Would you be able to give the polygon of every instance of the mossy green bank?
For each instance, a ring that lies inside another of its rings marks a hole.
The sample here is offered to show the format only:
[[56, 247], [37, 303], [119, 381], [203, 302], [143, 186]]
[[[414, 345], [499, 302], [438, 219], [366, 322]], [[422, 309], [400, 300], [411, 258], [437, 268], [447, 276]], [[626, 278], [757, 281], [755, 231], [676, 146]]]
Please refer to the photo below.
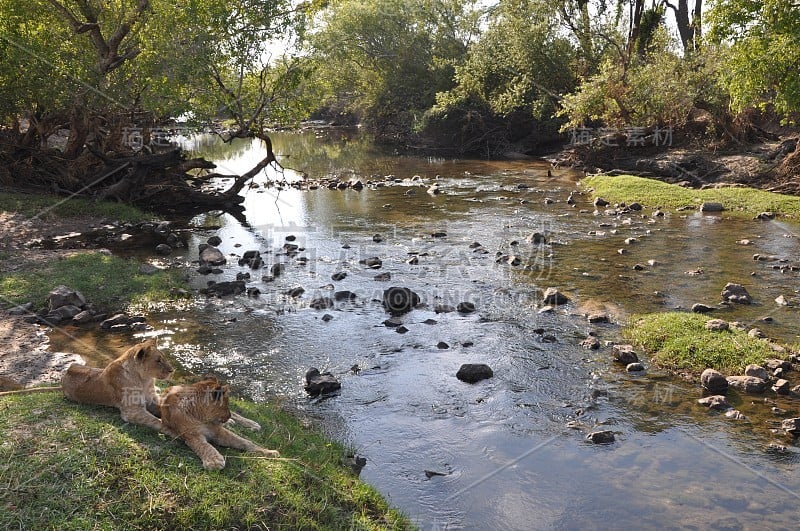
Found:
[[239, 434], [282, 453], [281, 459], [268, 459], [235, 450], [220, 449], [228, 462], [222, 471], [204, 471], [198, 457], [181, 441], [173, 440], [144, 427], [123, 423], [116, 409], [78, 405], [67, 401], [60, 391], [0, 397], [0, 433], [4, 433], [0, 453], [0, 528], [5, 529], [377, 529], [411, 529], [411, 522], [391, 508], [374, 489], [360, 481], [343, 462], [347, 450], [302, 425], [298, 419], [275, 406], [232, 401], [233, 408], [263, 425], [260, 431], [239, 430]]
[[584, 178], [581, 182], [585, 187], [593, 189], [593, 195], [614, 203], [624, 202], [628, 204], [638, 202], [650, 208], [675, 209], [686, 207], [698, 208], [704, 202], [719, 202], [726, 208], [724, 214], [736, 217], [753, 217], [763, 212], [771, 212], [783, 217], [800, 219], [800, 197], [781, 194], [745, 187], [728, 187], [702, 190], [688, 188], [651, 179], [627, 175], [607, 176], [597, 175]]
[[705, 324], [710, 318], [696, 313], [679, 312], [660, 313], [631, 316], [628, 326], [623, 329], [623, 337], [645, 351], [653, 365], [678, 372], [700, 373], [706, 368], [714, 368], [725, 374], [741, 374], [748, 364], [763, 364], [766, 359], [785, 357], [787, 353], [797, 349], [797, 346], [791, 347], [784, 346], [786, 353], [781, 354], [773, 349], [773, 344], [767, 340], [750, 337], [745, 331], [738, 330], [732, 327], [725, 331], [711, 331], [706, 329]]

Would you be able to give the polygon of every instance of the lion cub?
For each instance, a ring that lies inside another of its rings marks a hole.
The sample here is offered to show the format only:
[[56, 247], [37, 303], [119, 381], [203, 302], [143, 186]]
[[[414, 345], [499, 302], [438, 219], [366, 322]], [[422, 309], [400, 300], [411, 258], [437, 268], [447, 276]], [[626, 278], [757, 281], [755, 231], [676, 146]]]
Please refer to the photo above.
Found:
[[263, 448], [233, 433], [221, 425], [231, 418], [229, 407], [228, 386], [223, 386], [213, 377], [191, 385], [181, 386], [173, 386], [165, 390], [160, 399], [161, 418], [164, 426], [177, 434], [200, 458], [205, 469], [222, 469], [225, 465], [225, 458], [209, 442], [213, 442], [219, 445], [259, 453], [271, 457], [279, 457], [279, 452]]
[[89, 367], [79, 364], [72, 364], [62, 378], [62, 388], [67, 398], [79, 403], [101, 405], [119, 408], [123, 421], [144, 425], [160, 431], [174, 437], [176, 435], [163, 427], [161, 420], [149, 411], [158, 411], [158, 398], [154, 379], [164, 379], [172, 374], [173, 368], [158, 349], [155, 340], [151, 339], [140, 344], [133, 346], [103, 369]]

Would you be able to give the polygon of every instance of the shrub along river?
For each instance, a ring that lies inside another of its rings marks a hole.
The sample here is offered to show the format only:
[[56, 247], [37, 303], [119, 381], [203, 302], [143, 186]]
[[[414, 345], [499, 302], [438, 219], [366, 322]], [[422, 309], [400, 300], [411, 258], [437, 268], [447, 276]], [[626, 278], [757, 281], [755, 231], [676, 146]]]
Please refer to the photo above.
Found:
[[[360, 475], [424, 529], [795, 528], [800, 497], [800, 457], [792, 440], [774, 430], [782, 419], [800, 413], [797, 400], [773, 394], [729, 397], [747, 419], [733, 420], [698, 405], [700, 385], [650, 369], [634, 375], [612, 362], [610, 345], [589, 351], [580, 345], [590, 332], [604, 342], [619, 341], [619, 328], [631, 314], [719, 304], [726, 282], [743, 283], [756, 303], [719, 308], [713, 316], [759, 327], [769, 338], [798, 342], [798, 273], [776, 261], [753, 260], [753, 254], [798, 261], [800, 227], [784, 222], [738, 220], [691, 210], [655, 215], [656, 204], [632, 212], [596, 212], [591, 195], [578, 184], [578, 174], [539, 162], [458, 160], [391, 155], [375, 151], [367, 141], [330, 131], [274, 134], [275, 150], [283, 164], [316, 179], [360, 180], [365, 189], [267, 189], [264, 182], [300, 179], [294, 170], [261, 174], [246, 193], [244, 219], [212, 212], [194, 218], [183, 262], [198, 260], [197, 246], [216, 234], [228, 261], [221, 274], [191, 274], [194, 288], [249, 272], [248, 287], [259, 288], [258, 297], [201, 298], [190, 311], [154, 313], [149, 320], [163, 336], [164, 348], [191, 373], [213, 372], [227, 379], [242, 396], [264, 401], [278, 397], [310, 416], [331, 435], [368, 460]], [[245, 139], [225, 146], [211, 137], [197, 137], [186, 146], [217, 162], [219, 173], [243, 173], [265, 154], [259, 144]], [[389, 286], [408, 287], [419, 295], [423, 305], [401, 317], [403, 327], [389, 327], [380, 300]], [[302, 387], [309, 367], [330, 371], [342, 383], [341, 391], [324, 399], [308, 398]], [[462, 363], [487, 363], [495, 376], [476, 384], [463, 383], [454, 377]], [[555, 286], [572, 301], [543, 313], [542, 291]], [[312, 309], [310, 301], [346, 290], [356, 295], [325, 310]], [[585, 441], [586, 433], [600, 428], [614, 431], [617, 441], [603, 446]], [[247, 250], [260, 250], [265, 266], [257, 271], [236, 263]], [[462, 302], [474, 303], [475, 313], [435, 312]], [[605, 313], [612, 323], [589, 324], [587, 314]], [[274, 280], [261, 280], [277, 262], [286, 267]], [[359, 261], [379, 257], [381, 268], [369, 268]], [[773, 302], [781, 294], [793, 304], [787, 307]], [[298, 246], [297, 254], [284, 252], [287, 241]], [[296, 286], [305, 289], [299, 297], [286, 294]], [[773, 406], [787, 411], [776, 417]]]

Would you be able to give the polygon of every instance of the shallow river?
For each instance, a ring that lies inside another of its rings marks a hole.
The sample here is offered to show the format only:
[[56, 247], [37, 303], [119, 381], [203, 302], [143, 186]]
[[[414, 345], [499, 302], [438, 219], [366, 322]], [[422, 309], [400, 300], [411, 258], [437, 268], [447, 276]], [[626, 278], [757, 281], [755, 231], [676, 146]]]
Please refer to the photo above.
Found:
[[[744, 283], [757, 304], [718, 311], [716, 316], [759, 326], [768, 336], [798, 342], [798, 273], [774, 268], [777, 262], [753, 261], [755, 253], [799, 259], [799, 226], [780, 222], [740, 221], [688, 211], [652, 217], [655, 204], [638, 213], [616, 216], [595, 213], [590, 194], [575, 194], [576, 205], [566, 204], [571, 191], [582, 192], [576, 174], [538, 162], [495, 162], [384, 155], [357, 138], [308, 132], [273, 136], [280, 162], [313, 178], [334, 177], [383, 183], [357, 190], [247, 188], [245, 222], [227, 214], [197, 216], [184, 261], [197, 260], [197, 245], [218, 234], [229, 260], [221, 275], [191, 277], [196, 288], [250, 271], [236, 263], [245, 250], [259, 249], [267, 262], [247, 284], [262, 291], [258, 298], [208, 299], [190, 313], [153, 314], [151, 321], [165, 336], [165, 348], [191, 373], [212, 371], [227, 378], [240, 394], [260, 401], [279, 397], [316, 419], [325, 431], [368, 460], [361, 475], [423, 529], [634, 529], [639, 528], [796, 529], [800, 482], [797, 446], [770, 429], [798, 409], [798, 402], [772, 395], [734, 401], [749, 420], [734, 421], [699, 407], [700, 387], [653, 371], [631, 376], [610, 361], [610, 346], [592, 352], [579, 346], [590, 330], [603, 341], [618, 341], [619, 324], [633, 313], [688, 308], [695, 302], [717, 305], [725, 282]], [[189, 144], [219, 164], [220, 173], [243, 173], [264, 155], [257, 142], [244, 141], [225, 147], [208, 138]], [[384, 289], [404, 285], [419, 294], [425, 306], [402, 316], [406, 334], [383, 325], [388, 316], [379, 303]], [[303, 375], [310, 366], [330, 371], [342, 382], [342, 391], [325, 400], [309, 399], [303, 391]], [[454, 378], [461, 363], [488, 363], [495, 377], [470, 386]], [[310, 300], [349, 289], [358, 297], [324, 312], [307, 307]], [[540, 314], [542, 289], [553, 286], [570, 296], [571, 304]], [[583, 439], [591, 429], [613, 429], [616, 443], [593, 446]], [[474, 302], [475, 314], [435, 313], [436, 305]], [[260, 280], [272, 263], [286, 263], [285, 273], [270, 283]], [[602, 311], [611, 315], [612, 324], [589, 325], [585, 315]], [[303, 251], [292, 257], [280, 253], [288, 235]], [[261, 175], [256, 181], [298, 178], [296, 171]], [[519, 266], [495, 261], [497, 251], [520, 258]], [[381, 269], [368, 269], [358, 261], [374, 256], [382, 259]], [[526, 239], [536, 231], [546, 236], [547, 244], [532, 244]], [[298, 299], [284, 294], [297, 285], [306, 290]], [[794, 305], [780, 308], [773, 299], [785, 295]], [[781, 417], [772, 416], [773, 404], [789, 411]], [[376, 274], [390, 272], [391, 281], [375, 281]], [[330, 279], [337, 272], [348, 273], [342, 281]], [[427, 193], [436, 182], [441, 193]]]

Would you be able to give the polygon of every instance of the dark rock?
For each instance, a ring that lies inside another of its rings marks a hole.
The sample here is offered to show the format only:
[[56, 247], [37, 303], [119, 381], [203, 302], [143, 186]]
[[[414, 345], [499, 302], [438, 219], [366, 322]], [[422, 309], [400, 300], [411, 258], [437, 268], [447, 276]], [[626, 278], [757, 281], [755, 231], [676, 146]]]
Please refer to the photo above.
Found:
[[236, 280], [244, 281], [249, 280], [250, 280], [251, 276], [250, 273], [244, 272], [238, 272], [236, 276]]
[[645, 265], [644, 267], [643, 265], [638, 263], [633, 266], [632, 267], [633, 270], [637, 271], [641, 271], [645, 269]]
[[311, 300], [309, 307], [316, 310], [320, 310], [329, 309], [334, 307], [334, 301], [328, 297], [318, 297]]
[[764, 221], [771, 220], [775, 219], [776, 215], [772, 212], [761, 212], [753, 219], [757, 220], [761, 220]]
[[492, 370], [487, 364], [463, 364], [459, 369], [456, 376], [459, 380], [469, 383], [475, 383], [484, 379], [490, 378], [494, 375]]
[[353, 292], [345, 290], [340, 291], [336, 291], [334, 294], [334, 299], [337, 301], [352, 301], [357, 299], [357, 295]]
[[81, 313], [82, 310], [76, 306], [70, 305], [64, 305], [48, 313], [46, 317], [47, 321], [54, 324], [61, 323], [65, 321], [71, 320], [76, 316]]
[[371, 257], [359, 261], [359, 263], [369, 268], [374, 269], [378, 269], [382, 267], [382, 260], [377, 257]]
[[546, 236], [538, 232], [535, 232], [527, 237], [527, 241], [532, 244], [535, 245], [545, 244], [547, 241]]
[[636, 211], [637, 212], [642, 210], [643, 208], [641, 204], [637, 202], [634, 202], [629, 205], [628, 204], [628, 209], [632, 211]]
[[595, 444], [609, 444], [615, 442], [615, 437], [613, 432], [609, 430], [602, 430], [589, 433], [585, 439]]
[[249, 297], [254, 298], [260, 296], [261, 292], [257, 287], [250, 287], [246, 288], [246, 295]]
[[596, 313], [594, 314], [590, 314], [587, 319], [589, 323], [610, 323], [609, 315], [602, 313]]
[[86, 299], [81, 293], [77, 291], [62, 285], [57, 287], [50, 292], [48, 296], [48, 307], [51, 312], [63, 306], [74, 306], [82, 309], [86, 304]]
[[721, 395], [714, 395], [705, 397], [698, 400], [698, 403], [706, 407], [720, 411], [723, 411], [731, 408], [725, 396]]
[[23, 315], [31, 313], [33, 309], [33, 302], [28, 302], [21, 305], [16, 306], [9, 309], [8, 313], [11, 315]]
[[434, 325], [438, 324], [438, 321], [429, 318], [422, 322], [423, 324], [430, 325]]
[[286, 291], [285, 294], [293, 298], [295, 298], [299, 297], [305, 292], [304, 288], [300, 286], [296, 286]]
[[402, 325], [401, 325], [397, 327], [396, 326], [395, 331], [400, 334], [404, 334], [408, 332], [409, 330], [408, 328]]
[[786, 371], [791, 370], [791, 363], [787, 361], [780, 359], [768, 359], [764, 361], [766, 369], [770, 371], [774, 371], [780, 367]]
[[443, 313], [450, 313], [456, 311], [456, 308], [451, 305], [443, 304], [439, 304], [435, 305], [434, 310], [436, 314]]
[[126, 323], [122, 323], [120, 324], [116, 324], [111, 326], [108, 330], [109, 332], [114, 333], [123, 333], [127, 332], [131, 330], [131, 325], [130, 325]]
[[725, 210], [725, 209], [722, 203], [714, 202], [703, 202], [700, 207], [700, 212], [721, 212]]
[[629, 363], [626, 367], [626, 371], [629, 372], [641, 372], [645, 371], [645, 369], [644, 365], [639, 362], [632, 362], [634, 363]]
[[543, 296], [543, 300], [544, 304], [549, 305], [562, 305], [567, 303], [570, 299], [559, 291], [557, 288], [550, 287], [546, 289]]
[[389, 317], [391, 318], [387, 319], [382, 323], [387, 327], [392, 328], [396, 328], [402, 324], [402, 320], [398, 317]]
[[271, 275], [274, 277], [278, 277], [282, 275], [285, 271], [285, 265], [281, 263], [276, 263], [271, 266], [270, 271]]
[[476, 311], [475, 305], [471, 302], [465, 301], [458, 304], [456, 309], [459, 313], [466, 314], [472, 313]]
[[199, 257], [200, 265], [218, 266], [226, 263], [227, 261], [225, 257], [220, 250], [212, 246], [208, 246], [201, 251]]
[[378, 243], [382, 242], [383, 241], [383, 237], [379, 234], [375, 234], [372, 239], [373, 239], [373, 242]]
[[727, 392], [729, 384], [724, 375], [712, 368], [706, 368], [701, 375], [701, 385], [710, 392], [716, 394], [724, 394]]
[[614, 361], [627, 365], [631, 363], [635, 363], [639, 361], [638, 357], [632, 345], [614, 345], [612, 349], [612, 354]]
[[699, 314], [709, 313], [715, 310], [716, 308], [712, 306], [707, 305], [700, 303], [692, 304], [691, 311], [695, 313], [701, 313]]
[[306, 380], [305, 391], [312, 396], [318, 396], [322, 394], [327, 394], [339, 390], [341, 386], [340, 382], [329, 372], [322, 373], [321, 374], [317, 368], [310, 368], [305, 375]]
[[442, 349], [448, 349], [450, 348], [449, 344], [443, 341], [441, 341], [437, 343], [437, 348]]
[[706, 321], [705, 326], [706, 330], [717, 332], [721, 332], [728, 331], [730, 327], [728, 323], [724, 320], [720, 319], [713, 319]]
[[581, 342], [581, 347], [588, 349], [595, 350], [600, 348], [600, 341], [595, 337], [589, 337]]
[[127, 315], [120, 313], [121, 314], [116, 314], [111, 317], [106, 319], [101, 322], [100, 327], [103, 330], [110, 330], [113, 326], [123, 324], [127, 325], [129, 323], [129, 319]]
[[788, 419], [784, 419], [781, 424], [781, 428], [788, 433], [795, 437], [800, 436], [800, 418], [792, 418]]
[[222, 242], [222, 240], [219, 236], [215, 235], [210, 237], [209, 237], [207, 241], [207, 245], [214, 247], [218, 247]]
[[721, 294], [724, 301], [727, 301], [740, 304], [750, 304], [752, 300], [745, 287], [739, 284], [733, 283], [727, 283]]
[[282, 247], [283, 251], [288, 255], [296, 254], [299, 250], [299, 246], [295, 244], [289, 243], [285, 243]]
[[419, 261], [418, 257], [416, 256], [412, 256], [406, 260], [406, 263], [410, 265], [418, 265]]
[[332, 320], [333, 320], [334, 316], [326, 313], [321, 318], [323, 322], [328, 322]]
[[758, 365], [754, 364], [749, 364], [745, 369], [744, 373], [746, 376], [750, 376], [762, 379], [763, 380], [768, 380], [769, 376], [766, 370], [762, 367]]
[[447, 233], [443, 231], [436, 231], [438, 232], [434, 232], [430, 235], [434, 238], [443, 238], [447, 237]]
[[345, 272], [335, 272], [331, 277], [332, 280], [336, 281], [340, 281], [347, 277], [347, 273]]
[[160, 244], [155, 247], [155, 252], [160, 255], [165, 256], [169, 255], [172, 253], [173, 249], [168, 245], [164, 243]]
[[402, 287], [391, 287], [383, 291], [383, 299], [382, 304], [385, 309], [393, 315], [401, 315], [410, 311], [419, 304], [420, 300], [419, 296], [408, 288]]
[[76, 325], [81, 325], [90, 323], [94, 321], [94, 316], [89, 310], [84, 310], [77, 314], [73, 318], [73, 323]]
[[221, 297], [231, 295], [237, 295], [245, 292], [246, 290], [245, 281], [230, 281], [214, 283], [205, 288], [200, 290], [204, 295]]
[[778, 379], [772, 387], [772, 389], [775, 393], [783, 395], [788, 395], [791, 389], [791, 385], [789, 381], [785, 379]]
[[593, 201], [594, 206], [600, 208], [600, 207], [604, 207], [609, 205], [608, 201], [600, 197], [598, 197]]
[[214, 269], [210, 266], [205, 264], [200, 266], [197, 270], [198, 273], [202, 275], [208, 275], [212, 273]]
[[748, 394], [756, 394], [763, 393], [765, 390], [768, 382], [762, 379], [750, 376], [729, 376], [727, 379], [729, 386], [741, 392]]
[[294, 235], [288, 235], [285, 237], [285, 241], [289, 242], [293, 242], [296, 241], [296, 236]]
[[391, 275], [389, 272], [386, 272], [375, 275], [374, 280], [377, 281], [390, 281], [391, 279]]

